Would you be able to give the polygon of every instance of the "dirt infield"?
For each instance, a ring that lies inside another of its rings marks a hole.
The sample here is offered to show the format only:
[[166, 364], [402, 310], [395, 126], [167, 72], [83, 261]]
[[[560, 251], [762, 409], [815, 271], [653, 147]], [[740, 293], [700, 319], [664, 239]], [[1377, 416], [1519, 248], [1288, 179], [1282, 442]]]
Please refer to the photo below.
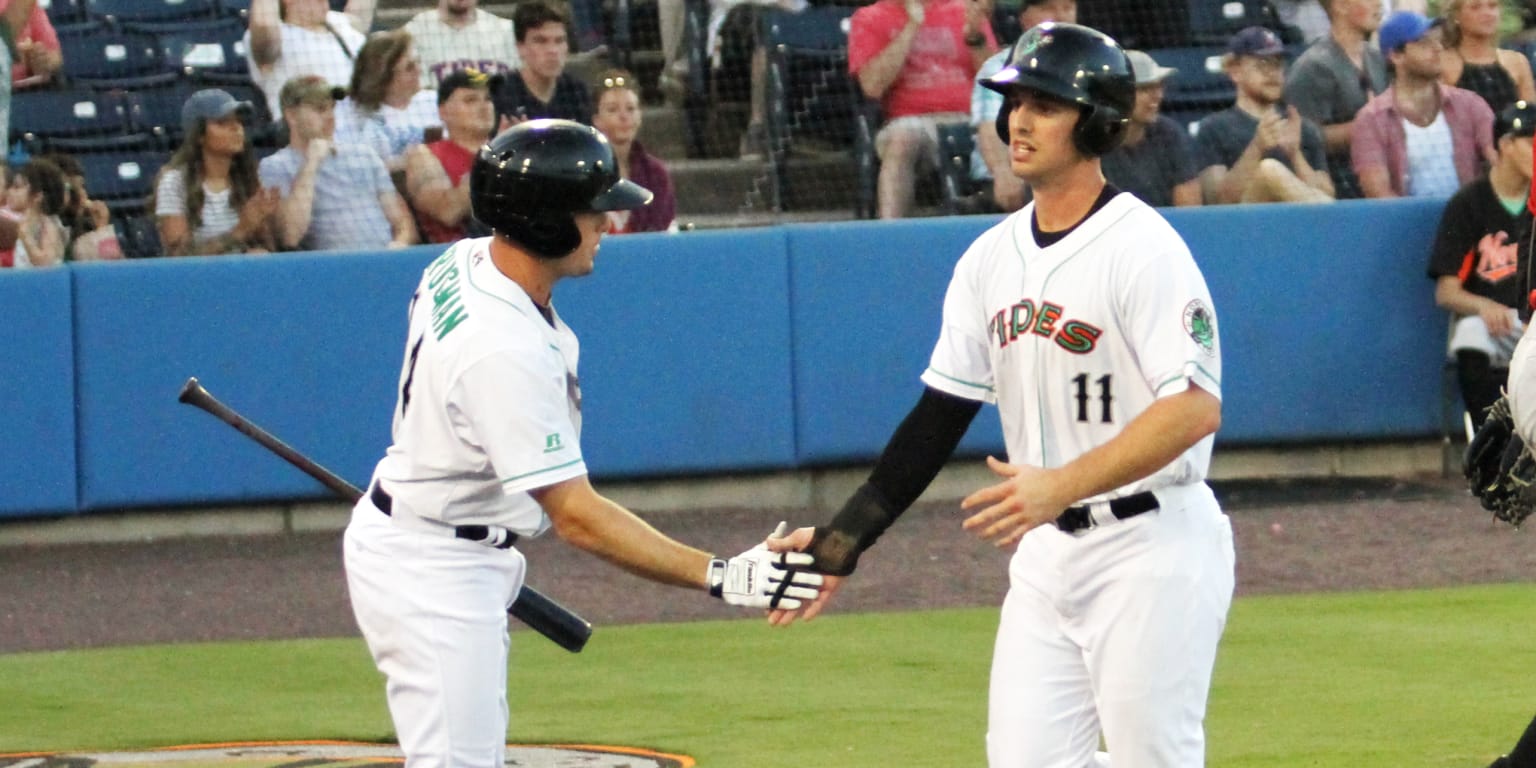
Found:
[[[0, 653], [180, 641], [344, 636], [356, 634], [345, 593], [337, 533], [0, 548]], [[1239, 594], [1400, 588], [1525, 581], [1536, 571], [1536, 549], [1524, 533], [1493, 522], [1458, 482], [1437, 478], [1257, 481], [1215, 484], [1236, 529]], [[998, 604], [1005, 589], [1005, 554], [964, 534], [956, 504], [925, 504], [913, 509], [878, 545], [837, 599], [836, 611], [859, 611]], [[531, 583], [581, 612], [596, 625], [738, 617], [739, 612], [689, 592], [658, 587], [618, 571], [550, 537], [518, 545], [530, 560]], [[822, 515], [774, 509], [649, 514], [654, 525], [692, 544], [723, 553], [740, 551], [786, 516], [793, 523], [815, 522]]]

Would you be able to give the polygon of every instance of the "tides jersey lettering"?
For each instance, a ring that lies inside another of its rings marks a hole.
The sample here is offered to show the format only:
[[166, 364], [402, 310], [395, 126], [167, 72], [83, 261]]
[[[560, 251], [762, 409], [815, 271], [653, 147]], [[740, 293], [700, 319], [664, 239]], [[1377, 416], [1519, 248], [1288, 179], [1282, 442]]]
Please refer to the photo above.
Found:
[[[1047, 467], [1061, 466], [1114, 437], [1158, 398], [1180, 392], [1192, 383], [1220, 398], [1221, 361], [1209, 291], [1185, 243], [1160, 215], [1133, 196], [1122, 192], [1057, 242], [1040, 249], [1031, 230], [1033, 204], [1008, 217], [978, 238], [959, 260], [946, 295], [940, 337], [923, 378], [925, 384], [948, 394], [998, 404], [1010, 462]], [[1203, 480], [1208, 470], [1212, 438], [1207, 437], [1166, 468], [1112, 495]]]
[[408, 332], [392, 429], [392, 443], [374, 475], [392, 497], [395, 513], [455, 525], [475, 524], [500, 525], [526, 537], [547, 530], [550, 522], [528, 491], [586, 474], [580, 443], [579, 343], [551, 307], [547, 320], [525, 292], [493, 266], [489, 253], [489, 238], [459, 241], [426, 268], [410, 304]]

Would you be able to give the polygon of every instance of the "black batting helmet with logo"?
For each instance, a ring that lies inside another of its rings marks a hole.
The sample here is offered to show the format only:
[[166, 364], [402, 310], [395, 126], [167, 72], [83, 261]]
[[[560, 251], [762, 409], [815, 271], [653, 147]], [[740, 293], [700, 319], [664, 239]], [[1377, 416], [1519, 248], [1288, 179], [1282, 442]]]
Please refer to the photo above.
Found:
[[[1048, 22], [1030, 28], [1016, 42], [1005, 67], [990, 77], [980, 80], [982, 85], [1005, 95], [1016, 89], [1030, 89], [1080, 106], [1082, 113], [1073, 135], [1077, 149], [1087, 156], [1101, 156], [1119, 145], [1135, 103], [1135, 80], [1129, 60], [1117, 42], [1102, 32], [1076, 24]], [[1004, 144], [1010, 142], [1007, 106], [997, 116], [996, 129]]]
[[520, 123], [497, 136], [479, 150], [470, 173], [470, 197], [472, 213], [477, 220], [539, 256], [552, 259], [566, 256], [579, 246], [582, 238], [572, 215], [577, 212], [631, 210], [647, 205], [653, 196], [649, 190], [621, 177], [617, 161], [609, 141], [594, 128], [568, 120], [543, 119]]

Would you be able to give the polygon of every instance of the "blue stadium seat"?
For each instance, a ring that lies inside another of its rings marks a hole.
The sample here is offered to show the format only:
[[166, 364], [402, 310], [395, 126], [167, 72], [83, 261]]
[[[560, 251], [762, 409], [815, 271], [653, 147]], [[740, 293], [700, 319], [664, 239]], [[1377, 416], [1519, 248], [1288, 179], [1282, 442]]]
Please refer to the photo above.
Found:
[[134, 212], [119, 216], [114, 216], [114, 223], [125, 257], [130, 258], [150, 258], [163, 255], [163, 251], [152, 212]]
[[1225, 50], [1224, 46], [1200, 46], [1147, 50], [1149, 54], [1162, 66], [1178, 68], [1178, 73], [1166, 81], [1163, 110], [1171, 112], [1210, 111], [1226, 108], [1236, 101], [1236, 88], [1223, 68], [1222, 59]]
[[242, 39], [245, 31], [245, 24], [237, 18], [223, 18], [204, 22], [182, 24], [173, 29], [159, 31], [156, 35], [166, 66], [203, 79], [229, 78], [249, 82], [249, 72]]
[[132, 87], [156, 80], [171, 80], [176, 75], [166, 67], [158, 39], [151, 34], [104, 29], [88, 32], [66, 34], [60, 31], [59, 38], [63, 55], [63, 73], [72, 83], [108, 87]]
[[845, 145], [852, 144], [854, 119], [859, 113], [863, 97], [847, 70], [848, 24], [855, 7], [814, 5], [796, 14], [773, 8], [760, 8], [760, 39], [767, 52], [765, 95], [767, 106], [765, 128], [770, 170], [773, 180], [774, 210], [784, 210], [791, 202], [787, 167], [789, 147], [797, 139], [813, 137]]
[[116, 210], [142, 208], [152, 193], [155, 175], [168, 159], [171, 153], [162, 151], [81, 154], [77, 156], [84, 172], [87, 191], [92, 198], [100, 199]]
[[83, 0], [39, 0], [38, 5], [43, 8], [50, 22], [55, 28], [83, 23], [87, 21], [88, 17]]
[[179, 79], [165, 84], [135, 89], [125, 94], [132, 131], [158, 136], [168, 146], [176, 146], [183, 138], [181, 124], [181, 108], [194, 91], [204, 87], [218, 87], [228, 92], [236, 99], [251, 102], [255, 112], [246, 132], [257, 142], [271, 121], [263, 96], [255, 86], [231, 83], [206, 84], [186, 79]]
[[220, 16], [240, 18], [242, 21], [248, 18], [250, 6], [250, 0], [219, 0]]
[[972, 198], [979, 190], [970, 175], [972, 155], [975, 145], [975, 132], [968, 123], [940, 124], [937, 130], [939, 145], [941, 197], [946, 214], [955, 215], [973, 212]]
[[14, 94], [12, 103], [11, 142], [21, 142], [31, 152], [54, 151], [77, 152], [110, 151], [150, 148], [154, 141], [149, 134], [133, 130], [126, 101], [121, 94], [84, 88], [72, 88], [59, 90], [19, 91]]
[[187, 22], [210, 19], [218, 15], [218, 6], [216, 0], [83, 0], [88, 14], [93, 18], [116, 24], [155, 25], [162, 29], [168, 29]]
[[1279, 31], [1281, 25], [1272, 5], [1264, 0], [1189, 0], [1189, 9], [1191, 42], [1197, 44], [1223, 45], [1233, 33], [1250, 26], [1265, 26]]
[[141, 87], [124, 93], [131, 126], [134, 131], [151, 134], [160, 137], [169, 147], [179, 144], [182, 138], [181, 121], [181, 108], [196, 89], [195, 84], [188, 79], [177, 79], [170, 82], [149, 87]]

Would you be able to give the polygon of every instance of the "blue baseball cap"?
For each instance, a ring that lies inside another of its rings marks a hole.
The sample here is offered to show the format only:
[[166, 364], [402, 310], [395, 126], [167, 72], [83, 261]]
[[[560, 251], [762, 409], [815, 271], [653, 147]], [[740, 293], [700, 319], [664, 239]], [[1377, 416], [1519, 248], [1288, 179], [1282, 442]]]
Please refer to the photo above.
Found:
[[215, 120], [238, 114], [243, 119], [249, 119], [254, 112], [253, 105], [248, 101], [238, 100], [222, 89], [204, 89], [193, 93], [183, 105], [182, 114], [182, 126], [184, 133], [191, 135], [199, 120]]
[[1269, 57], [1283, 55], [1287, 52], [1284, 43], [1276, 33], [1268, 28], [1257, 26], [1250, 26], [1234, 34], [1228, 41], [1227, 53], [1233, 56]]
[[1401, 49], [1404, 45], [1421, 40], [1428, 31], [1441, 25], [1442, 19], [1432, 19], [1413, 11], [1397, 11], [1390, 15], [1381, 25], [1378, 30], [1380, 50], [1385, 54]]

